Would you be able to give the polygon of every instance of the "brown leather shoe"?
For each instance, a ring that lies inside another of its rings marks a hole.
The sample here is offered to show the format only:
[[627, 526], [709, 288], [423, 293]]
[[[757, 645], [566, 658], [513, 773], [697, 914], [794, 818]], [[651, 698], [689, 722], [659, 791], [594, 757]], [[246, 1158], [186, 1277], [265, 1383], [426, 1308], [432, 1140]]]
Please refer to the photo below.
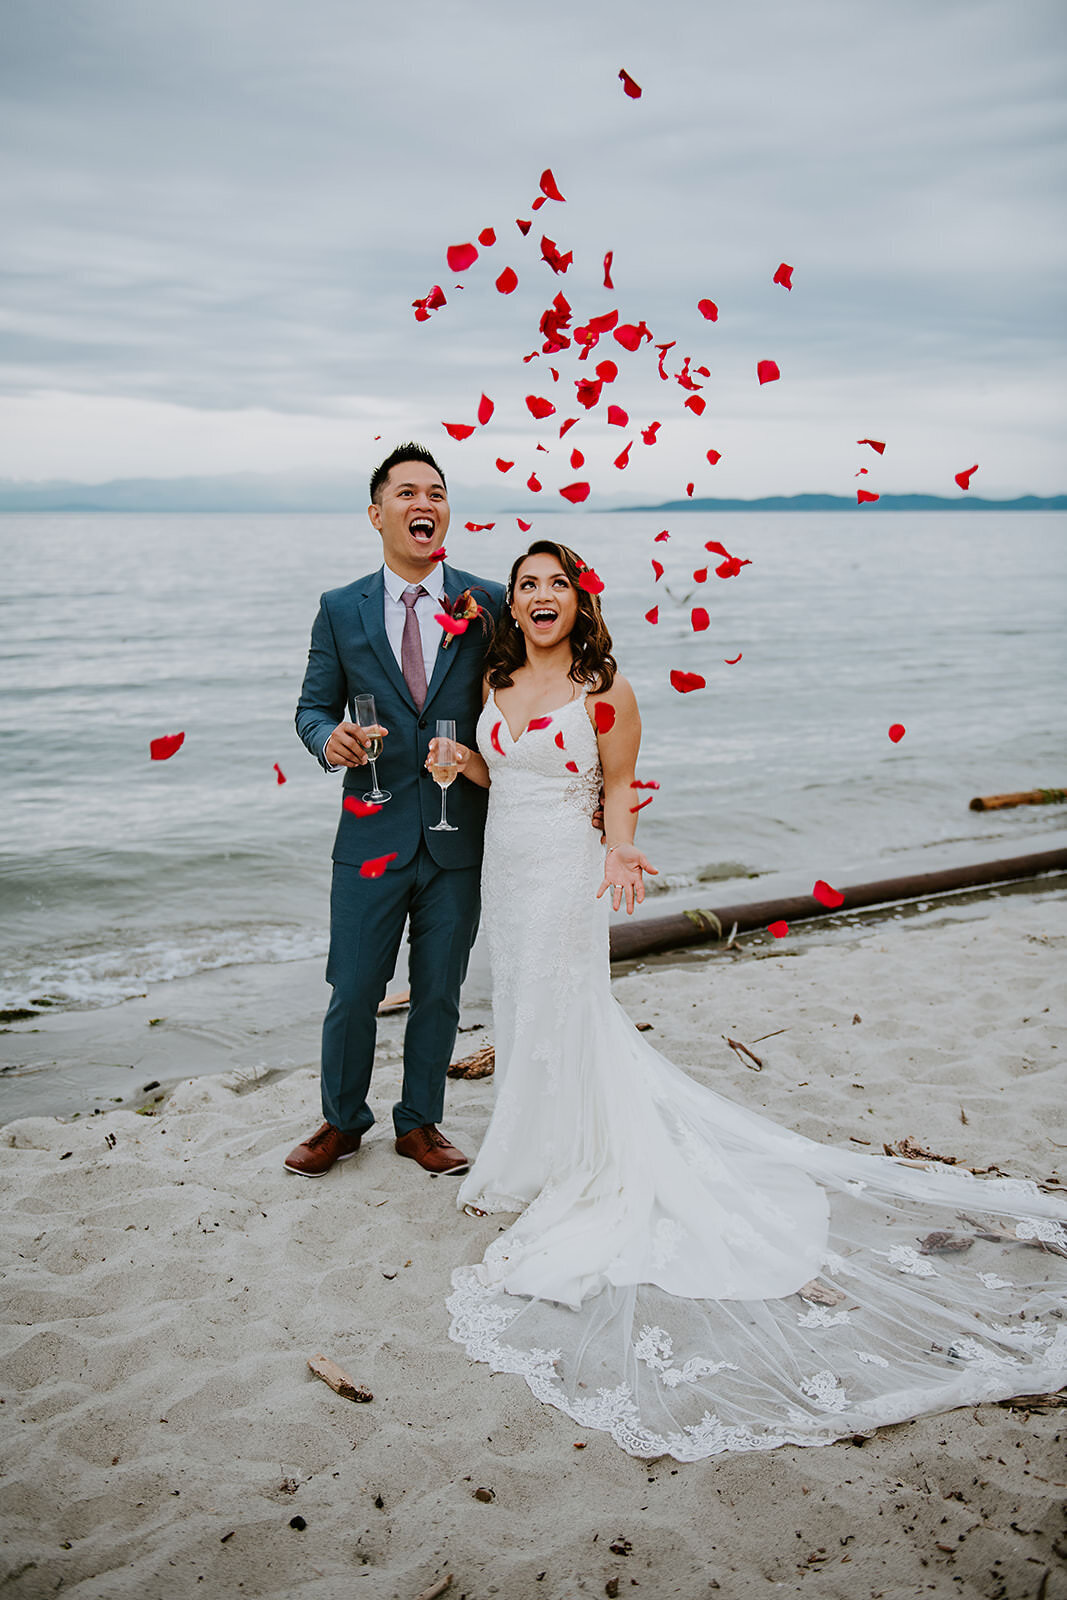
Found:
[[415, 1160], [427, 1171], [433, 1173], [459, 1173], [468, 1169], [469, 1161], [433, 1124], [411, 1130], [396, 1140], [395, 1147], [398, 1153]]
[[307, 1177], [318, 1177], [324, 1175], [337, 1162], [348, 1159], [359, 1150], [362, 1134], [345, 1134], [325, 1121], [319, 1129], [290, 1152], [284, 1163], [285, 1169]]

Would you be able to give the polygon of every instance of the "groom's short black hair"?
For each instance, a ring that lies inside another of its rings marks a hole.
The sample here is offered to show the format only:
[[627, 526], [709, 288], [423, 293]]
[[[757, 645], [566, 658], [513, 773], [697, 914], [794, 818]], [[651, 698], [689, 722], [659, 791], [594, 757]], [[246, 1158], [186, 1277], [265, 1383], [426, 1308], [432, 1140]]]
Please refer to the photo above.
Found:
[[426, 447], [414, 442], [409, 442], [397, 446], [374, 470], [370, 479], [370, 499], [372, 503], [380, 503], [379, 498], [380, 492], [393, 467], [406, 461], [419, 461], [429, 466], [438, 473], [443, 486], [447, 489], [445, 476], [437, 461]]

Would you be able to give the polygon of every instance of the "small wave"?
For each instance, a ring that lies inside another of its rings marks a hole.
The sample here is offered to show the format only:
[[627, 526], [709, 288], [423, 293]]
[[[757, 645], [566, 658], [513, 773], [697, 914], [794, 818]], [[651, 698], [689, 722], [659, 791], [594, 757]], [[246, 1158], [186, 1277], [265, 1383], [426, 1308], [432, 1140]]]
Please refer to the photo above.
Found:
[[709, 863], [689, 871], [663, 871], [657, 877], [646, 880], [646, 891], [649, 895], [664, 894], [697, 887], [705, 884], [757, 878], [764, 874], [736, 861]]

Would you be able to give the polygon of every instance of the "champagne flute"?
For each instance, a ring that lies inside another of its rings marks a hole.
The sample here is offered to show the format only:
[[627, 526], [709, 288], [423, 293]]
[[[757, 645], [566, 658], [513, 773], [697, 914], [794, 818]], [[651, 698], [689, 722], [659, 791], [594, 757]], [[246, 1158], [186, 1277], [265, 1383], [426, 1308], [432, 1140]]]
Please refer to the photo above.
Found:
[[[365, 746], [372, 775], [373, 787], [363, 798], [369, 802], [376, 804], [381, 804], [391, 799], [391, 793], [380, 788], [376, 771], [376, 759], [382, 753], [383, 739], [379, 731], [371, 734]], [[355, 720], [362, 729], [378, 729], [378, 724], [375, 703], [373, 694], [355, 695], [353, 703]]]
[[454, 720], [438, 720], [436, 724], [435, 743], [430, 769], [433, 779], [441, 788], [442, 802], [441, 819], [439, 823], [432, 825], [429, 831], [459, 831], [446, 821], [446, 804], [447, 790], [457, 775]]

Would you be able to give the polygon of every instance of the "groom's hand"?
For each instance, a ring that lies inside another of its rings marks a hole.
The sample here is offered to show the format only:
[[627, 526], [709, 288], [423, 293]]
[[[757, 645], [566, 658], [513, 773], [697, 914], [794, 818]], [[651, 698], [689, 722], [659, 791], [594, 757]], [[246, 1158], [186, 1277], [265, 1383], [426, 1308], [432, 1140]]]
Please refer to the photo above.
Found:
[[366, 743], [374, 734], [383, 738], [387, 736], [387, 730], [379, 726], [365, 728], [348, 721], [341, 721], [334, 730], [326, 744], [324, 754], [328, 763], [335, 767], [359, 767], [367, 762]]

